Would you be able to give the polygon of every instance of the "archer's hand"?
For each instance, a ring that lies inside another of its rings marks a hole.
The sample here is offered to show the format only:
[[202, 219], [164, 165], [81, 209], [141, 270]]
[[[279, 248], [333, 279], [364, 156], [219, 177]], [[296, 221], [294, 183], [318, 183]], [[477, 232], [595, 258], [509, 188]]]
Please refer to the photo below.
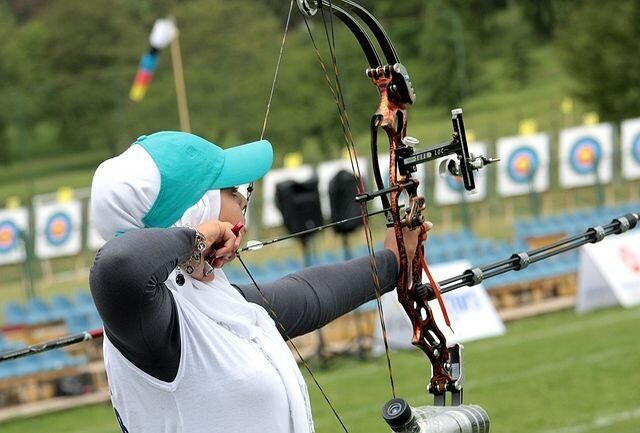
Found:
[[205, 238], [206, 249], [203, 252], [203, 261], [195, 270], [192, 276], [195, 279], [203, 281], [212, 281], [214, 278], [213, 272], [205, 276], [205, 261], [212, 263], [214, 268], [220, 268], [225, 264], [235, 258], [235, 253], [241, 244], [242, 234], [237, 236], [232, 232], [233, 224], [215, 220], [211, 220], [200, 225], [196, 228]]
[[[418, 244], [418, 240], [421, 230], [418, 228], [411, 230], [404, 228], [403, 233], [404, 244], [407, 255], [408, 261], [411, 262], [416, 252]], [[384, 243], [384, 247], [391, 250], [395, 255], [399, 267], [400, 264], [400, 258], [395, 233], [393, 228], [388, 228]], [[433, 228], [433, 223], [427, 221], [424, 225], [427, 232]]]

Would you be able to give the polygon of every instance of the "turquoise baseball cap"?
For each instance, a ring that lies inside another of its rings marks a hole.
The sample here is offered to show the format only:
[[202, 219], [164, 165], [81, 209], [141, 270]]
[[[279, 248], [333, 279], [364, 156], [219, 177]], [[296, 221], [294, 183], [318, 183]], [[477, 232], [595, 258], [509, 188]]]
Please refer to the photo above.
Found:
[[139, 137], [133, 144], [143, 147], [152, 158], [160, 173], [160, 187], [158, 195], [151, 208], [142, 220], [146, 227], [170, 227], [192, 206], [210, 190], [227, 188], [255, 181], [263, 177], [271, 167], [273, 160], [273, 150], [269, 141], [262, 140], [224, 149], [199, 136], [184, 132], [165, 131]]

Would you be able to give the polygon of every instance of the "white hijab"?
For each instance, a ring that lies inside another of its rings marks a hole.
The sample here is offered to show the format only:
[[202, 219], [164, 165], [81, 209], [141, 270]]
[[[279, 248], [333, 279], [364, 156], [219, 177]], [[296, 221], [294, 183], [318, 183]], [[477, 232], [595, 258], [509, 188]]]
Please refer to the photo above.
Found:
[[[214, 269], [215, 280], [208, 282], [199, 281], [185, 274], [185, 283], [182, 287], [175, 283], [175, 269], [164, 283], [170, 288], [178, 292], [190, 303], [213, 321], [225, 327], [241, 338], [253, 341], [261, 347], [261, 351], [279, 373], [286, 390], [294, 433], [309, 433], [314, 431], [306, 385], [291, 352], [278, 331], [274, 322], [262, 307], [248, 302], [229, 282], [221, 269]], [[152, 158], [140, 145], [134, 145], [120, 155], [104, 162], [97, 169], [92, 183], [91, 210], [92, 224], [107, 242], [119, 233], [144, 227], [142, 220], [157, 198], [160, 190], [160, 173]], [[198, 202], [184, 212], [181, 218], [173, 224], [174, 227], [197, 226], [206, 221], [218, 218], [221, 204], [219, 190], [210, 190]], [[251, 364], [237, 367], [251, 369]]]

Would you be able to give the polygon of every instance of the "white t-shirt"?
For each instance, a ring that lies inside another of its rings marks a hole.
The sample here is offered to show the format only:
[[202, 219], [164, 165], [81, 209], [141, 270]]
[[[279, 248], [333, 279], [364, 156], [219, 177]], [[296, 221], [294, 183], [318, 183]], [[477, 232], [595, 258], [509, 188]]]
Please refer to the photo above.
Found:
[[171, 384], [157, 379], [142, 371], [125, 358], [105, 336], [103, 345], [105, 365], [109, 381], [112, 403], [123, 433], [227, 433], [231, 432], [254, 433], [294, 433], [285, 387], [279, 374], [260, 345], [254, 340], [241, 339], [224, 326], [213, 321], [192, 305], [177, 292], [172, 290], [180, 323], [181, 347], [181, 357], [177, 376]]

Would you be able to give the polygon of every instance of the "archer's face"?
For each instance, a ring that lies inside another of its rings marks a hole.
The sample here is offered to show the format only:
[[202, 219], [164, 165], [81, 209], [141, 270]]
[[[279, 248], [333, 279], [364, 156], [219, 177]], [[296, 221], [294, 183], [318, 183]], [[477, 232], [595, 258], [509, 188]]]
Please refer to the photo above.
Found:
[[221, 206], [219, 218], [220, 221], [228, 222], [234, 225], [241, 221], [245, 225], [244, 211], [247, 205], [247, 200], [244, 195], [238, 192], [237, 188], [231, 188], [227, 189], [223, 189], [220, 194]]

